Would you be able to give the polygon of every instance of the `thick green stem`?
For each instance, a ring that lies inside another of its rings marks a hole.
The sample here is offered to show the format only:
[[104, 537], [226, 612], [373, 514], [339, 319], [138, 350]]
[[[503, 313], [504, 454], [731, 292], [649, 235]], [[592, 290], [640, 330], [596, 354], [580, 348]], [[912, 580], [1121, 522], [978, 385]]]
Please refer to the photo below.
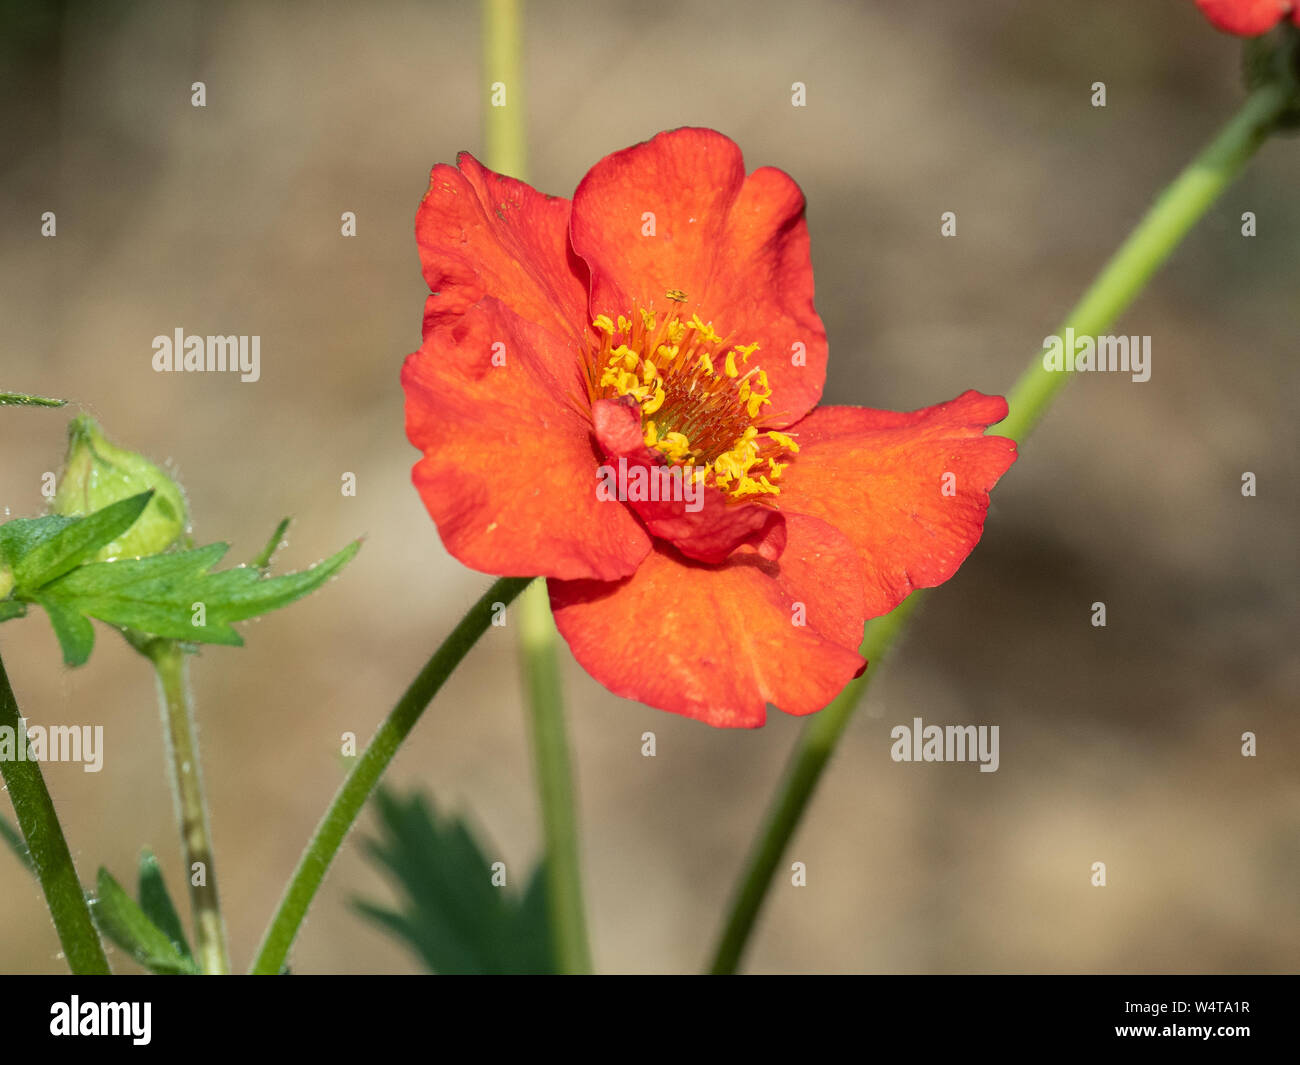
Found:
[[278, 974], [283, 968], [291, 945], [335, 855], [390, 762], [444, 682], [499, 613], [497, 604], [508, 605], [529, 583], [532, 578], [501, 578], [477, 601], [424, 666], [372, 738], [345, 779], [304, 852], [267, 931], [251, 971], [256, 974]]
[[204, 973], [211, 975], [229, 975], [230, 964], [219, 900], [207, 808], [204, 796], [197, 738], [189, 692], [185, 654], [175, 640], [153, 640], [146, 647], [157, 674], [162, 715], [166, 731], [170, 772], [194, 917], [197, 961]]
[[[1162, 194], [1105, 266], [1061, 325], [1058, 336], [1072, 329], [1076, 337], [1101, 335], [1116, 321], [1187, 233], [1232, 182], [1267, 137], [1290, 102], [1288, 88], [1270, 84], [1255, 90], [1225, 127]], [[893, 612], [868, 623], [861, 651], [872, 667], [808, 723], [794, 751], [742, 873], [710, 970], [715, 973], [731, 973], [737, 969], [776, 869], [844, 729], [870, 681], [879, 671], [881, 659], [895, 642], [923, 593], [915, 592]], [[1046, 369], [1039, 352], [1008, 395], [1009, 415], [994, 431], [1022, 442], [1071, 375]]]
[[488, 167], [524, 181], [527, 167], [524, 98], [522, 79], [522, 0], [481, 0], [484, 91], [486, 95], [485, 122], [485, 159]]
[[17, 750], [27, 750], [25, 722], [21, 716], [3, 664], [0, 659], [0, 728], [12, 729], [15, 748], [15, 757], [0, 759], [0, 769], [67, 961], [73, 973], [101, 975], [111, 971], [91, 915], [65, 838], [38, 762], [17, 757]]
[[538, 579], [521, 598], [520, 635], [524, 671], [532, 718], [532, 731], [544, 829], [548, 913], [558, 968], [565, 973], [588, 973], [591, 966], [581, 885], [580, 852], [556, 647], [558, 636], [551, 613], [545, 579]]

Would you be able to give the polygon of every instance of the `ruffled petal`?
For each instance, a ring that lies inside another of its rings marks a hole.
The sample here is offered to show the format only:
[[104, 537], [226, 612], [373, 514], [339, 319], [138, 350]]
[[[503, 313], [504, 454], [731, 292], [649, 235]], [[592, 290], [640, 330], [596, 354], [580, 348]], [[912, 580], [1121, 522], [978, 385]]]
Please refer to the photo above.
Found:
[[649, 141], [605, 157], [590, 170], [575, 192], [571, 225], [572, 245], [591, 270], [590, 315], [634, 314], [638, 307], [676, 313], [688, 320], [695, 313], [735, 344], [760, 344], [748, 366], [765, 369], [773, 393], [762, 422], [781, 429], [805, 414], [820, 399], [825, 379], [827, 348], [825, 331], [813, 303], [814, 290], [803, 194], [789, 176], [774, 168], [761, 168], [746, 178], [740, 148], [726, 136], [708, 129], [685, 128], [659, 134]]
[[690, 559], [717, 564], [742, 547], [751, 547], [768, 560], [778, 559], [786, 544], [785, 517], [772, 507], [752, 502], [731, 502], [717, 487], [691, 483], [688, 475], [665, 464], [661, 455], [644, 444], [639, 409], [632, 399], [600, 399], [592, 408], [595, 435], [606, 457], [600, 472], [609, 483], [605, 494], [624, 501], [641, 518], [651, 535], [667, 540]]
[[1295, 21], [1300, 25], [1300, 12], [1291, 0], [1196, 0], [1198, 7], [1217, 29], [1228, 33], [1241, 36], [1257, 36], [1267, 32], [1279, 23], [1289, 12]]
[[952, 401], [906, 414], [849, 407], [820, 407], [789, 431], [801, 450], [782, 475], [780, 503], [785, 512], [816, 515], [839, 529], [855, 544], [864, 576], [867, 618], [889, 612], [915, 588], [934, 587], [951, 577], [974, 548], [982, 533], [991, 488], [1016, 459], [1016, 443], [1006, 438], [984, 435], [985, 429], [1007, 416], [1005, 399], [969, 391]]
[[495, 297], [523, 318], [575, 343], [563, 356], [576, 362], [587, 323], [587, 269], [573, 252], [568, 239], [570, 201], [544, 195], [524, 183], [486, 169], [468, 153], [458, 155], [458, 168], [441, 163], [433, 168], [428, 189], [416, 214], [416, 235], [423, 272], [433, 296], [426, 302], [425, 329], [460, 315], [485, 296]]
[[408, 357], [402, 371], [409, 440], [425, 454], [413, 469], [413, 479], [449, 552], [469, 567], [491, 574], [613, 580], [631, 573], [649, 550], [649, 537], [626, 505], [597, 499], [597, 459], [585, 391], [577, 365], [570, 360], [566, 379], [558, 380], [548, 367], [565, 364], [558, 351], [565, 343], [541, 327], [523, 319], [492, 297], [485, 297], [461, 316], [431, 330], [420, 350]]
[[747, 551], [716, 567], [692, 562], [660, 540], [633, 576], [621, 582], [549, 581], [555, 623], [581, 665], [613, 693], [720, 727], [759, 727], [765, 722], [767, 702], [793, 715], [820, 711], [866, 664], [855, 649], [862, 638], [865, 601], [857, 573], [855, 548], [842, 533], [820, 520], [795, 514], [787, 522], [788, 543], [779, 563]]

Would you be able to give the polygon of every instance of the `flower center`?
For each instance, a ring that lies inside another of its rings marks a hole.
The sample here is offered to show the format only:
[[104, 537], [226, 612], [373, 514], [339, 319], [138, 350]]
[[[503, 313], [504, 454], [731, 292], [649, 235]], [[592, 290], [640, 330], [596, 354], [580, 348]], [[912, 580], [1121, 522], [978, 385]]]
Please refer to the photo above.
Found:
[[735, 499], [779, 495], [778, 477], [788, 463], [778, 459], [799, 450], [792, 438], [777, 431], [761, 431], [756, 423], [764, 406], [770, 405], [771, 390], [764, 370], [746, 365], [759, 344], [735, 345], [694, 314], [688, 321], [672, 314], [661, 317], [653, 310], [639, 309], [634, 315], [613, 320], [602, 314], [592, 324], [598, 338], [589, 365], [589, 390], [593, 400], [630, 396], [639, 405], [646, 446], [658, 450], [671, 465], [691, 468], [693, 483], [704, 479]]

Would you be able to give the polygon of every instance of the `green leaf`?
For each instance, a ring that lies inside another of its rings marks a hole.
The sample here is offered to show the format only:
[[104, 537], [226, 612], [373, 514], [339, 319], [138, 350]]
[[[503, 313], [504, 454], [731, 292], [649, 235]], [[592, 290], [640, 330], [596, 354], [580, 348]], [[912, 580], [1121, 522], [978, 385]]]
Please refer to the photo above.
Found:
[[101, 867], [98, 874], [97, 897], [90, 902], [92, 915], [101, 932], [153, 973], [164, 974], [197, 974], [201, 971], [191, 958], [182, 953], [165, 932], [152, 922], [139, 905], [134, 902], [107, 871]]
[[83, 615], [164, 638], [201, 643], [242, 645], [242, 638], [231, 625], [285, 606], [313, 591], [337, 573], [355, 555], [360, 545], [359, 540], [306, 571], [266, 578], [256, 567], [239, 567], [216, 573], [207, 572], [225, 555], [229, 545], [219, 543], [172, 554], [84, 565], [40, 589], [32, 598], [48, 611], [57, 630], [70, 630], [67, 614]]
[[0, 526], [0, 553], [12, 568], [16, 595], [29, 595], [48, 583], [64, 575], [93, 556], [104, 545], [109, 543], [132, 526], [148, 504], [153, 493], [146, 491], [106, 507], [82, 518], [51, 516], [33, 519], [17, 519]]
[[152, 851], [146, 848], [141, 855], [139, 870], [139, 895], [141, 909], [146, 917], [165, 934], [181, 955], [193, 961], [192, 952], [186, 939], [181, 921], [166, 887], [158, 861]]
[[30, 872], [35, 873], [35, 866], [25, 841], [17, 830], [4, 818], [0, 816], [0, 838], [9, 846], [20, 861]]
[[0, 391], [0, 406], [22, 406], [61, 407], [67, 404], [67, 400], [51, 398], [28, 394]]
[[522, 896], [506, 887], [493, 887], [491, 864], [466, 825], [459, 818], [437, 818], [430, 801], [417, 792], [404, 801], [382, 787], [374, 799], [381, 819], [381, 837], [366, 843], [367, 854], [388, 873], [402, 897], [400, 909], [390, 910], [366, 901], [353, 901], [356, 909], [406, 943], [432, 971], [444, 974], [552, 973], [556, 971], [546, 914], [543, 867], [536, 868]]
[[7, 600], [5, 601], [0, 601], [0, 622], [25, 616], [26, 612], [26, 604], [15, 600]]
[[93, 628], [88, 620], [75, 610], [57, 602], [47, 602], [38, 598], [37, 602], [45, 608], [62, 650], [65, 664], [71, 667], [83, 665], [88, 659], [93, 648], [95, 636]]

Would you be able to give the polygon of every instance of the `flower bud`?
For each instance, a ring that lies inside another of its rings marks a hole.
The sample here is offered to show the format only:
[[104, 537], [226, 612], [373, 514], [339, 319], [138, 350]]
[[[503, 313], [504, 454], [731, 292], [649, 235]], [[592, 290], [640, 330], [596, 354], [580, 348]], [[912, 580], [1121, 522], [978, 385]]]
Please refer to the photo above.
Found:
[[53, 513], [65, 516], [83, 516], [152, 488], [155, 492], [145, 510], [128, 530], [97, 553], [94, 560], [101, 561], [158, 554], [174, 544], [187, 530], [187, 506], [180, 487], [158, 466], [136, 453], [125, 450], [108, 441], [95, 421], [84, 413], [73, 419], [69, 426], [69, 446], [66, 460], [53, 502]]

